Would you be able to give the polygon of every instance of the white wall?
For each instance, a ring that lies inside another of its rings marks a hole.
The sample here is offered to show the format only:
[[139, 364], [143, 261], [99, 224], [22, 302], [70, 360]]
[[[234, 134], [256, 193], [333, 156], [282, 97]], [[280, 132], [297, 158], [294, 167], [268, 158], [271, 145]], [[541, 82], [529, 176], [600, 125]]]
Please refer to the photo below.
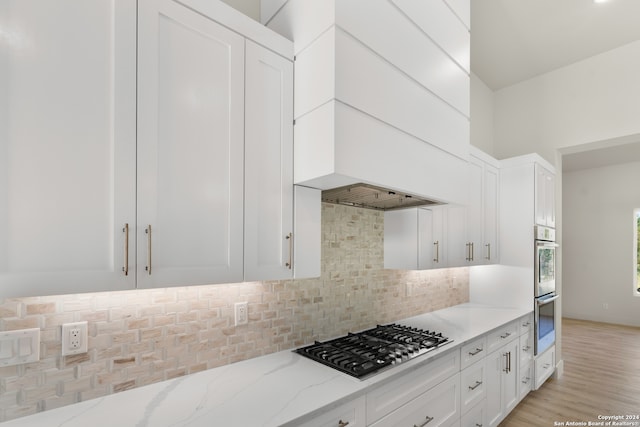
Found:
[[494, 155], [494, 92], [472, 72], [471, 76], [470, 89], [470, 140], [471, 144], [488, 154]]
[[500, 159], [532, 152], [536, 152], [555, 165], [555, 152], [557, 148], [572, 146], [633, 134], [640, 133], [640, 40], [571, 65], [495, 92], [494, 143], [495, 156]]
[[253, 19], [260, 22], [260, 0], [221, 0], [224, 2]]
[[[563, 173], [563, 179], [563, 315], [566, 317], [640, 326], [640, 297], [631, 296], [634, 271], [633, 260], [633, 208], [640, 208], [640, 162]], [[608, 309], [604, 308], [603, 304], [608, 304]]]

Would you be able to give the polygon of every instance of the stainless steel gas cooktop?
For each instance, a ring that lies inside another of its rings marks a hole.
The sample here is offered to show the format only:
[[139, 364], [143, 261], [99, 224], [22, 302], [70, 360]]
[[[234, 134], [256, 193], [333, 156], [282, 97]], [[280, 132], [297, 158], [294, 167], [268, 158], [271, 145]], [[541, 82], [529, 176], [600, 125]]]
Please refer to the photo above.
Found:
[[351, 333], [343, 337], [324, 342], [320, 342], [295, 350], [297, 353], [357, 378], [362, 379], [389, 367], [409, 360], [452, 342], [452, 341], [440, 333], [396, 324], [389, 324], [376, 327], [359, 333]]

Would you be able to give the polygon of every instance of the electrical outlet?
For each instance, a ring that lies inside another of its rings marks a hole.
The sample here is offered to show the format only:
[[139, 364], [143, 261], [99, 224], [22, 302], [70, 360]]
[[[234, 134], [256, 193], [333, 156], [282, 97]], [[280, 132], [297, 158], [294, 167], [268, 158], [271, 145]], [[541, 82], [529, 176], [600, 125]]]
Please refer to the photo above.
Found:
[[86, 353], [88, 350], [88, 323], [85, 321], [81, 322], [62, 324], [62, 356]]
[[242, 325], [248, 323], [248, 302], [239, 302], [235, 304], [235, 325]]

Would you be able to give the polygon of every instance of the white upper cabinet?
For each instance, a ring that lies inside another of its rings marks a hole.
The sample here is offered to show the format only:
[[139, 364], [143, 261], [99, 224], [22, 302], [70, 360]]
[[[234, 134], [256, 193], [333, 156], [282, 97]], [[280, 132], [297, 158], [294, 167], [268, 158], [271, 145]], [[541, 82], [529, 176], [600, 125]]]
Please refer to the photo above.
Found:
[[469, 265], [493, 264], [498, 262], [498, 246], [499, 176], [498, 161], [476, 149], [472, 149], [469, 165], [470, 178], [469, 208], [467, 222], [467, 235], [468, 255], [467, 260]]
[[[0, 25], [16, 34], [0, 53], [0, 90], [4, 95], [0, 108], [0, 297], [37, 295], [234, 282], [292, 277], [293, 193], [293, 44], [223, 3], [209, 0], [160, 0], [103, 2], [39, 1], [27, 3], [16, 0], [1, 3]], [[319, 203], [314, 196], [304, 198], [316, 211], [304, 213], [303, 234], [319, 245]], [[300, 275], [316, 274], [318, 263], [307, 258]]]
[[416, 208], [387, 211], [384, 214], [384, 267], [390, 269], [415, 270], [432, 268], [433, 256], [430, 246], [433, 242], [432, 223], [432, 212], [426, 209]]
[[139, 2], [138, 122], [138, 286], [143, 288], [181, 284], [200, 284], [241, 281], [243, 276], [243, 222], [244, 58], [244, 38], [208, 18], [173, 1]]
[[535, 164], [535, 214], [536, 224], [551, 227], [555, 227], [555, 174], [539, 164]]
[[293, 277], [293, 247], [296, 237], [293, 232], [293, 63], [286, 59], [251, 42], [246, 43], [245, 152], [244, 279], [249, 281], [286, 279]]
[[102, 2], [4, 0], [0, 6], [0, 27], [5, 35], [0, 50], [0, 297], [25, 296], [128, 289], [135, 287], [135, 131], [136, 38], [135, 1]]
[[469, 194], [469, 201], [467, 215], [466, 255], [465, 259], [469, 265], [477, 265], [483, 263], [483, 250], [482, 246], [483, 236], [483, 189], [484, 163], [479, 159], [470, 155], [469, 170], [469, 177], [470, 181]]
[[499, 223], [499, 200], [500, 196], [499, 192], [500, 172], [498, 168], [489, 164], [485, 164], [483, 180], [483, 256], [484, 264], [494, 264], [499, 262], [499, 241], [498, 237]]

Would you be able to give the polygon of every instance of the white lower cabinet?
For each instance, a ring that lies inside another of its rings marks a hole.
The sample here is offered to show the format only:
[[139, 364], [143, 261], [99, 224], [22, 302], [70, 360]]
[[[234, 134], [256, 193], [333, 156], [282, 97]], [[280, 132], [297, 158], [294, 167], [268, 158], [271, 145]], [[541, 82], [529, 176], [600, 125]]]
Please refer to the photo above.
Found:
[[461, 349], [461, 369], [464, 369], [481, 360], [486, 356], [487, 338], [486, 336], [482, 336], [464, 345]]
[[461, 403], [462, 413], [465, 413], [480, 402], [484, 400], [486, 395], [486, 381], [487, 377], [486, 372], [486, 364], [484, 359], [483, 359], [468, 367], [461, 372]]
[[532, 382], [533, 374], [532, 370], [533, 366], [533, 354], [534, 350], [533, 339], [533, 332], [525, 332], [519, 339], [519, 350], [520, 354], [519, 361], [519, 371], [520, 381], [519, 385], [520, 389], [519, 394], [519, 400], [522, 400], [532, 389]]
[[460, 374], [457, 374], [420, 395], [396, 410], [371, 425], [372, 427], [423, 426], [447, 426], [458, 425], [460, 414]]
[[373, 427], [428, 427], [441, 426], [480, 427], [497, 426], [531, 390], [535, 380], [544, 382], [553, 370], [555, 351], [554, 347], [534, 361], [532, 351], [531, 316], [527, 315], [498, 327], [492, 331], [469, 340], [460, 347], [440, 355], [420, 366], [408, 369], [380, 384], [363, 396], [336, 407], [300, 425], [304, 427], [357, 427], [366, 425]]
[[362, 427], [366, 426], [366, 409], [366, 398], [363, 396], [328, 411], [319, 416], [299, 425], [299, 427]]
[[519, 386], [519, 402], [532, 390], [533, 382], [533, 363], [528, 363], [519, 367], [519, 375], [520, 379]]
[[461, 417], [461, 427], [481, 427], [487, 425], [487, 416], [486, 401], [483, 400], [477, 404]]
[[517, 368], [519, 357], [518, 353], [519, 343], [519, 339], [515, 339], [487, 356], [486, 362], [487, 380], [487, 417], [489, 426], [497, 426], [519, 401], [518, 386], [519, 377]]
[[555, 346], [551, 346], [547, 351], [541, 355], [538, 355], [535, 362], [535, 389], [537, 390], [553, 373], [555, 369]]
[[[408, 372], [380, 386], [367, 394], [367, 422], [371, 424], [391, 413], [396, 412], [406, 404], [443, 381], [459, 373], [460, 369], [459, 354], [456, 350], [428, 363], [423, 366]], [[459, 403], [459, 396], [455, 399]], [[383, 425], [394, 425], [392, 424], [379, 424]]]

